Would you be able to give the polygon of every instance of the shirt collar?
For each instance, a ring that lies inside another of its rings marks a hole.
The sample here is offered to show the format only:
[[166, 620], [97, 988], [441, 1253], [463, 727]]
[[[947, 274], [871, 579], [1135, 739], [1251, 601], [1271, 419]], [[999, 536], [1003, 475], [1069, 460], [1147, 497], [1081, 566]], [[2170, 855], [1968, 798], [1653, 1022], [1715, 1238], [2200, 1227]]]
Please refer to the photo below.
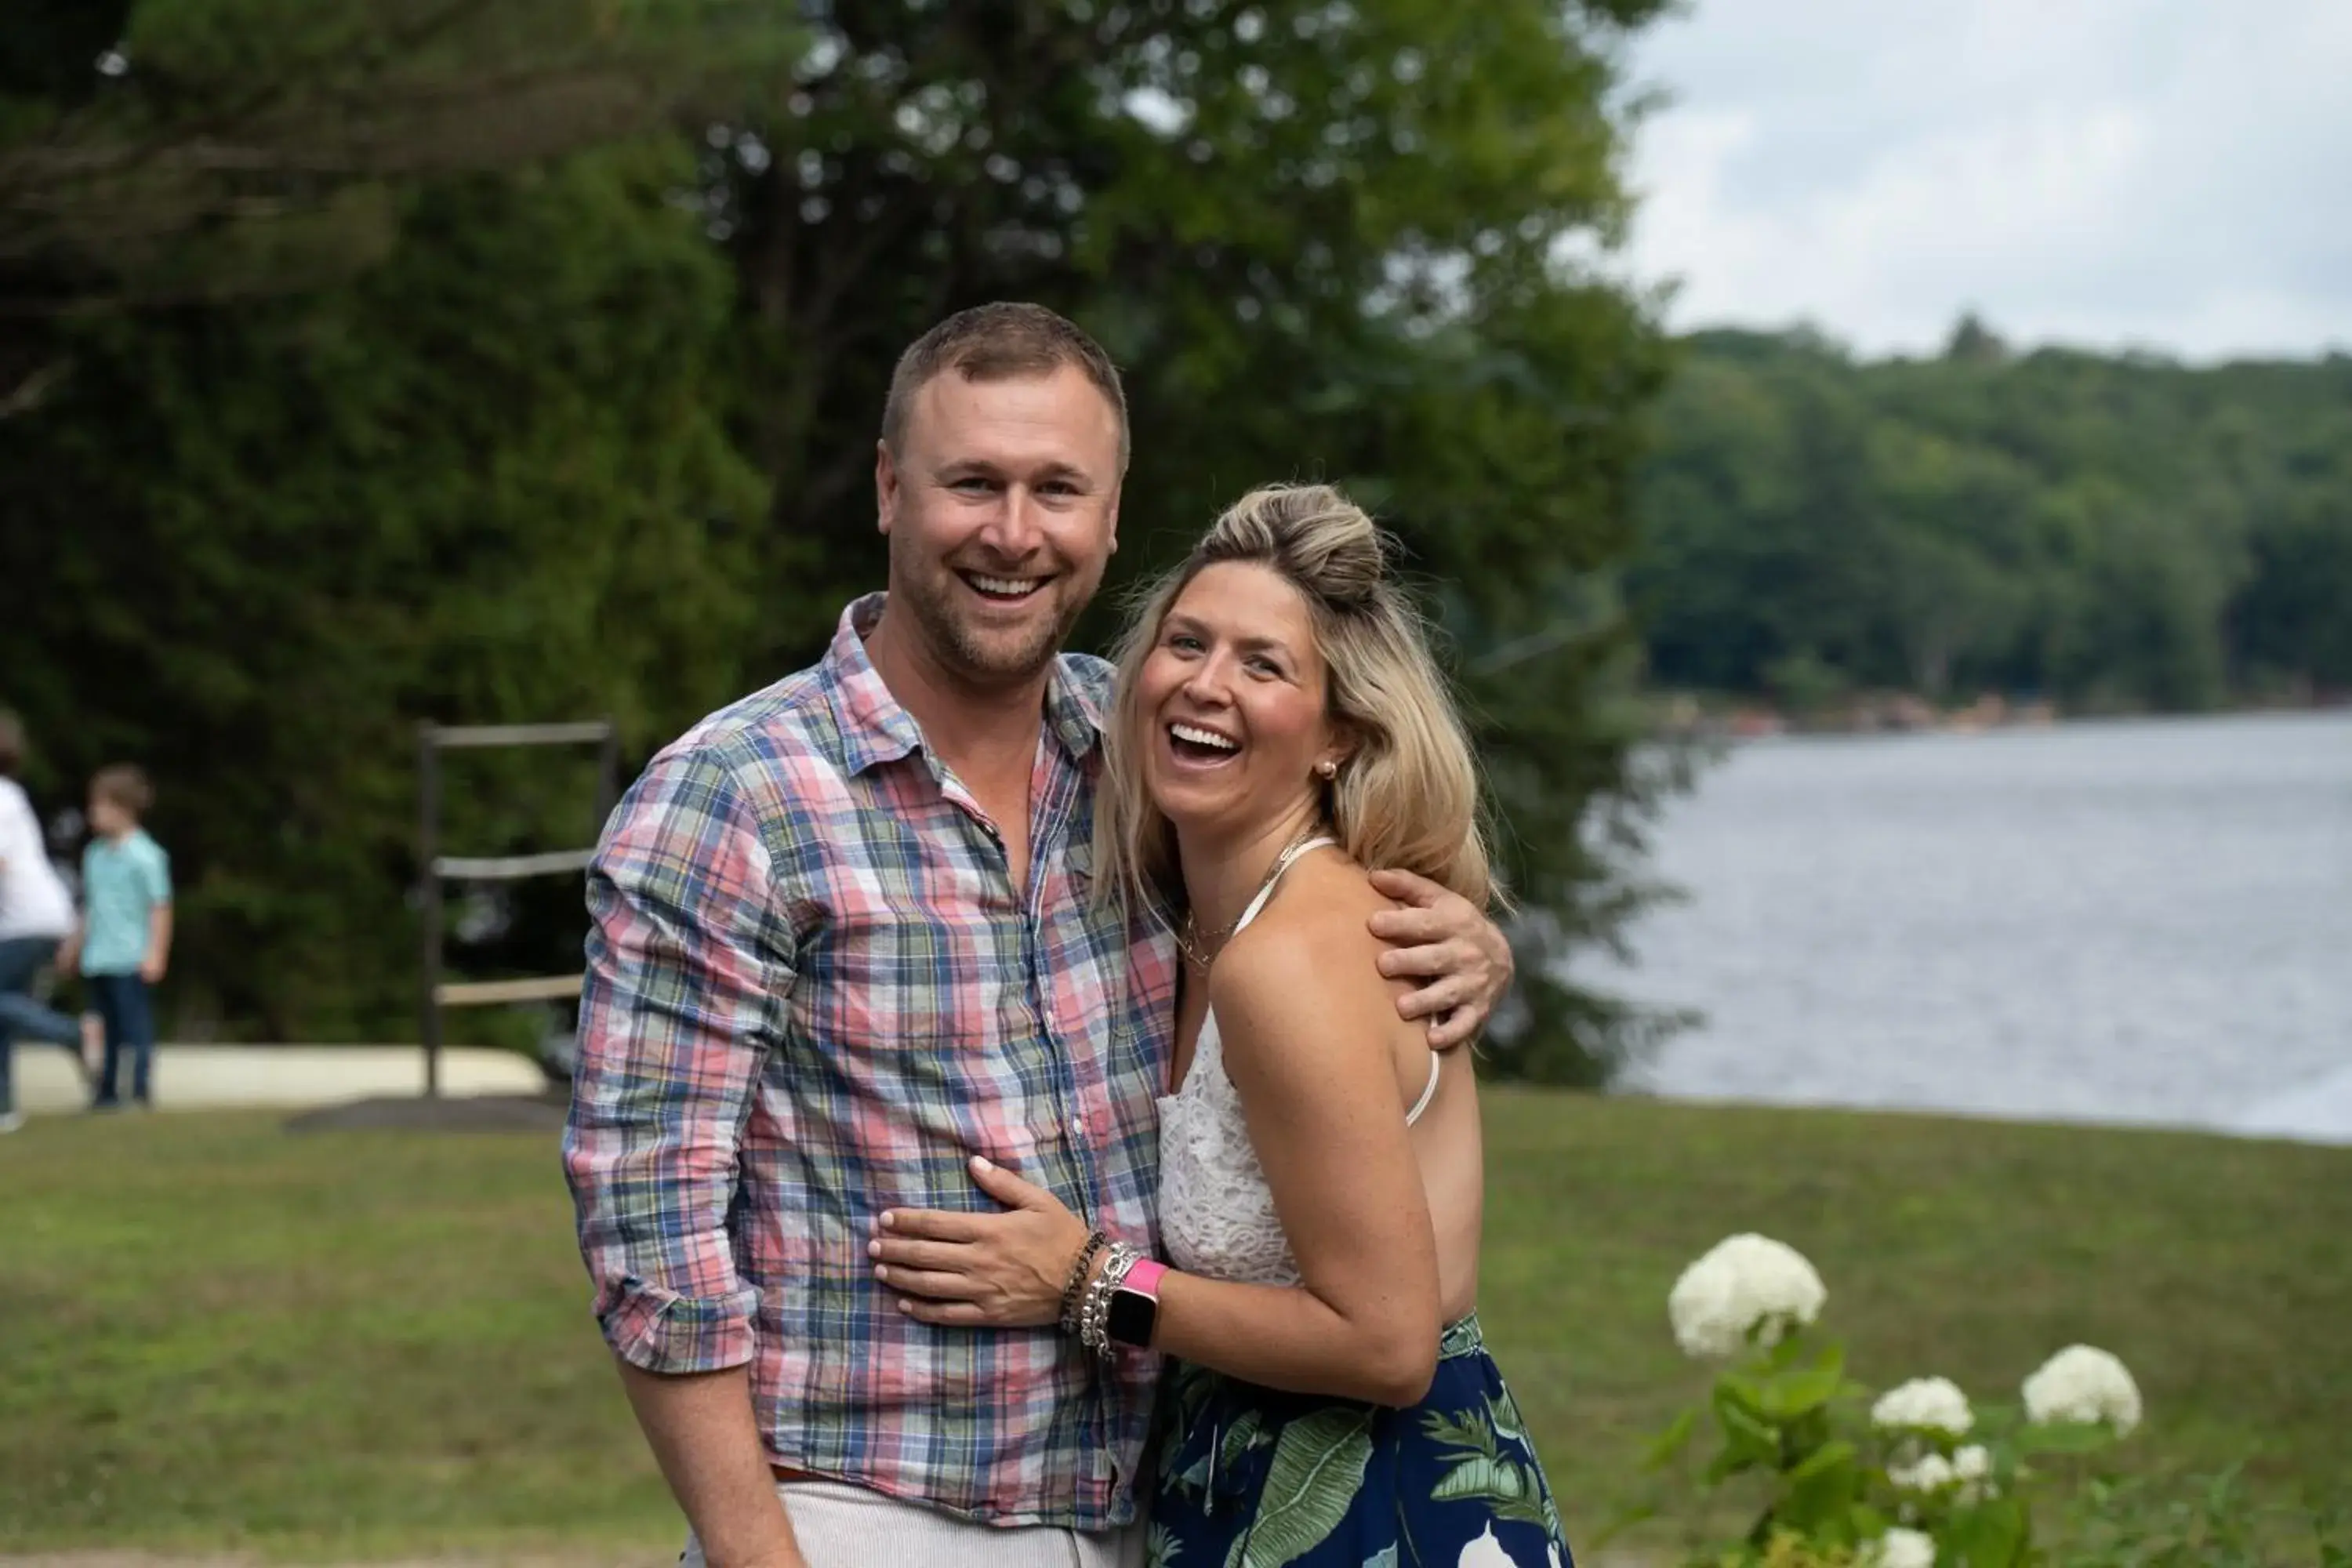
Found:
[[[864, 642], [880, 618], [887, 595], [878, 591], [852, 601], [845, 609], [822, 666], [843, 742], [845, 767], [854, 775], [883, 763], [901, 759], [923, 748], [923, 738], [916, 721], [896, 700], [872, 663]], [[1048, 728], [1072, 762], [1083, 762], [1097, 746], [1103, 724], [1101, 707], [1073, 671], [1069, 656], [1056, 656], [1049, 678], [1044, 713]]]
[[1098, 744], [1105, 721], [1097, 699], [1076, 674], [1071, 655], [1056, 655], [1049, 679], [1045, 701], [1046, 722], [1073, 763], [1083, 763]]

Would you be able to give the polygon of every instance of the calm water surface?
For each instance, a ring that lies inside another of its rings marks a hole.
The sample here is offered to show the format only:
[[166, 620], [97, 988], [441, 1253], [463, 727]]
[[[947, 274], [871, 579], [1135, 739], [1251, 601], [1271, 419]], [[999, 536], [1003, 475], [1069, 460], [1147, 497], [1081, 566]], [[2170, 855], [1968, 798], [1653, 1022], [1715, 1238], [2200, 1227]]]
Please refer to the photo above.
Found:
[[1770, 741], [1739, 747], [1669, 811], [1657, 837], [1657, 868], [1690, 901], [1647, 916], [1634, 931], [1639, 968], [1591, 975], [1643, 997], [1700, 1007], [1709, 1018], [1630, 1075], [1630, 1086], [1672, 1096], [1910, 1108], [2024, 1117], [2164, 1122], [2352, 1142], [2352, 713], [2074, 725], [2035, 732]]

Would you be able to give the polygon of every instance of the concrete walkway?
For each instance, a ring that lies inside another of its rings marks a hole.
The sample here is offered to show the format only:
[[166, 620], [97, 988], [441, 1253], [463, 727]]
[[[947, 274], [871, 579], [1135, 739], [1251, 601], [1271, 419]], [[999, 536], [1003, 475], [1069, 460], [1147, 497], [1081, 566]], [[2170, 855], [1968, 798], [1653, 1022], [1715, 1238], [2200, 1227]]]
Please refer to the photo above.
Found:
[[[163, 1045], [157, 1049], [152, 1079], [156, 1108], [163, 1110], [257, 1107], [316, 1107], [374, 1097], [414, 1097], [424, 1092], [424, 1052], [416, 1046], [224, 1046]], [[547, 1078], [536, 1063], [510, 1051], [450, 1047], [442, 1051], [442, 1091], [448, 1096], [536, 1095], [547, 1089]], [[55, 1047], [19, 1040], [14, 1051], [17, 1107], [28, 1115], [79, 1112], [87, 1104], [87, 1091], [69, 1055]]]

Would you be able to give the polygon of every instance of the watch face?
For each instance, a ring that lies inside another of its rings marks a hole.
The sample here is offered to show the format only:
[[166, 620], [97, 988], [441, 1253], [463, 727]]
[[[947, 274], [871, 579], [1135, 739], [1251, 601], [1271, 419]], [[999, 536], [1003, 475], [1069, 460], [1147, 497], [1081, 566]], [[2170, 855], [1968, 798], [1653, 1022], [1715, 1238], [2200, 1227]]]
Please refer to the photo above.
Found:
[[1112, 1294], [1106, 1321], [1106, 1331], [1110, 1338], [1122, 1343], [1141, 1347], [1149, 1347], [1156, 1321], [1157, 1302], [1151, 1298], [1139, 1292], [1121, 1289]]

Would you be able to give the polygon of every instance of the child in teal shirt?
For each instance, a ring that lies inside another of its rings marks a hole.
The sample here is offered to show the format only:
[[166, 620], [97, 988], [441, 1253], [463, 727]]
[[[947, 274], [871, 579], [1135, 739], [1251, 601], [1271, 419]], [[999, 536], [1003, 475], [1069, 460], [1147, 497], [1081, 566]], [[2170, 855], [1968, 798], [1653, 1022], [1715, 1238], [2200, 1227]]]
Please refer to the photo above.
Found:
[[60, 952], [60, 968], [78, 963], [91, 1001], [104, 1023], [104, 1058], [94, 1108], [106, 1109], [120, 1105], [119, 1077], [122, 1057], [131, 1058], [131, 1098], [142, 1107], [152, 1104], [151, 1077], [154, 1031], [148, 990], [165, 973], [172, 937], [173, 909], [168, 855], [139, 826], [153, 794], [142, 771], [121, 764], [100, 771], [89, 784], [89, 816], [93, 836], [82, 860], [84, 911], [80, 929]]

